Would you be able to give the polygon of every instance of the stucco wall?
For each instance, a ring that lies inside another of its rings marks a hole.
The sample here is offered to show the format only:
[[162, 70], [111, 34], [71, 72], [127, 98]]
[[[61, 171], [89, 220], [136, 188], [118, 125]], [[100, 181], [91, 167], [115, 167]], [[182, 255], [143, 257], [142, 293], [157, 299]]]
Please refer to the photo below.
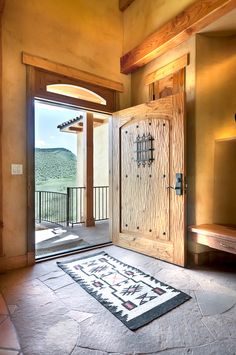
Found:
[[167, 22], [177, 15], [196, 0], [135, 0], [126, 10], [124, 13], [124, 43], [123, 52], [125, 53], [141, 43], [147, 36], [154, 32]]
[[196, 80], [196, 154], [195, 163], [196, 177], [195, 181], [196, 197], [196, 218], [195, 222], [198, 224], [205, 223], [213, 223], [214, 182], [214, 162], [215, 140], [227, 138], [236, 136], [236, 126], [234, 116], [235, 114], [236, 100], [235, 94], [236, 90], [236, 36], [222, 37], [212, 37], [205, 35], [197, 35]]
[[[108, 122], [100, 126], [94, 127], [94, 176], [93, 175], [94, 181], [94, 186], [109, 186], [109, 160], [108, 162], [109, 154], [108, 148], [109, 146], [109, 133]], [[77, 166], [78, 182], [78, 186], [84, 186], [83, 171], [83, 134], [82, 132], [77, 135]]]
[[[26, 0], [22, 1], [16, 0], [7, 0], [3, 16], [3, 140], [2, 144], [3, 150], [3, 219], [4, 223], [3, 236], [3, 249], [5, 256], [25, 255], [27, 242], [26, 233], [26, 143], [26, 72], [25, 67], [21, 62], [21, 55], [23, 51], [99, 75], [125, 84], [126, 94], [120, 97], [121, 107], [129, 107], [129, 77], [124, 75], [120, 74], [119, 59], [122, 53], [123, 30], [122, 25], [122, 14], [119, 10], [118, 0], [94, 0], [90, 1], [84, 0]], [[20, 176], [11, 176], [10, 171], [10, 163], [18, 163], [23, 164], [24, 174]]]

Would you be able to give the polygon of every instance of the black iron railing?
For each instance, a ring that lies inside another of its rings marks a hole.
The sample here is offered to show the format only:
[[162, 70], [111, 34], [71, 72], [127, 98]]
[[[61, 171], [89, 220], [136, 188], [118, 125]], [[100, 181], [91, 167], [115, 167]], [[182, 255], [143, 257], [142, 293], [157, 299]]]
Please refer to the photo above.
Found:
[[[47, 191], [35, 191], [35, 219], [40, 223], [45, 221], [61, 225], [71, 225], [84, 223], [84, 199], [85, 187], [67, 187], [67, 193], [62, 193]], [[109, 186], [94, 186], [93, 191], [94, 202], [93, 209], [94, 217], [95, 221], [104, 220], [109, 218]]]
[[109, 210], [109, 186], [97, 186], [93, 188], [93, 192], [94, 204], [93, 209], [94, 217], [95, 221], [104, 220], [109, 218], [109, 214], [108, 216]]
[[35, 196], [35, 219], [40, 222], [45, 221], [62, 225], [66, 225], [67, 221], [67, 194], [63, 193], [54, 192], [48, 191], [36, 191]]

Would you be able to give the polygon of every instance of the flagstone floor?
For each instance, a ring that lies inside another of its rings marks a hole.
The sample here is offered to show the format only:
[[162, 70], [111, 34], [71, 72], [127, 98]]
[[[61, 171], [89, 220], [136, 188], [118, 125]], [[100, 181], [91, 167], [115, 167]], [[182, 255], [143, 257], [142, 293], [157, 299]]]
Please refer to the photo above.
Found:
[[[113, 246], [100, 249], [104, 250], [113, 256], [152, 275], [158, 279], [190, 294], [192, 298], [175, 309], [134, 332], [125, 327], [121, 322], [76, 283], [56, 265], [56, 260], [52, 260], [39, 263], [34, 266], [17, 270], [0, 275], [0, 355], [83, 355], [128, 354], [195, 355], [236, 355], [236, 275], [235, 270], [226, 269], [206, 268], [184, 269], [146, 256]], [[70, 260], [74, 255], [61, 258], [57, 260]], [[94, 254], [93, 250], [85, 254]]]

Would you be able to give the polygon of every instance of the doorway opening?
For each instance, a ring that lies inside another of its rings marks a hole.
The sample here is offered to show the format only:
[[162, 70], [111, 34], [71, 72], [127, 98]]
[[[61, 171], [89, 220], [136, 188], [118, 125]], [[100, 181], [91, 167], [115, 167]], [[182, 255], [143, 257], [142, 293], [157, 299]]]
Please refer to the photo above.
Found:
[[85, 210], [87, 196], [84, 178], [84, 142], [83, 121], [87, 111], [67, 105], [36, 99], [34, 103], [35, 119], [35, 151], [34, 155], [35, 167], [35, 254], [38, 259], [91, 247], [110, 242], [108, 228], [109, 209], [108, 202], [109, 198], [108, 165], [108, 114], [92, 114], [93, 124], [93, 192], [92, 211], [95, 222], [93, 226], [86, 226], [86, 214]]

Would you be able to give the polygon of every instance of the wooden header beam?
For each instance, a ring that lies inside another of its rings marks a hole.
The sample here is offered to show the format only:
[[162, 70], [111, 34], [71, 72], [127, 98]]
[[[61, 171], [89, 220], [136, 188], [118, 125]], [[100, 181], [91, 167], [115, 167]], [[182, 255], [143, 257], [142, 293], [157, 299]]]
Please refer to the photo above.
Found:
[[236, 8], [236, 0], [198, 0], [174, 18], [148, 37], [139, 45], [121, 57], [121, 72], [125, 74], [131, 73], [138, 68], [143, 66], [164, 53], [187, 40], [191, 35], [196, 33], [227, 13]]
[[47, 71], [66, 76], [70, 78], [79, 80], [99, 86], [107, 88], [115, 91], [122, 92], [124, 91], [123, 85], [122, 83], [107, 79], [81, 70], [51, 61], [47, 59], [22, 52], [22, 63], [24, 64], [33, 66]]

